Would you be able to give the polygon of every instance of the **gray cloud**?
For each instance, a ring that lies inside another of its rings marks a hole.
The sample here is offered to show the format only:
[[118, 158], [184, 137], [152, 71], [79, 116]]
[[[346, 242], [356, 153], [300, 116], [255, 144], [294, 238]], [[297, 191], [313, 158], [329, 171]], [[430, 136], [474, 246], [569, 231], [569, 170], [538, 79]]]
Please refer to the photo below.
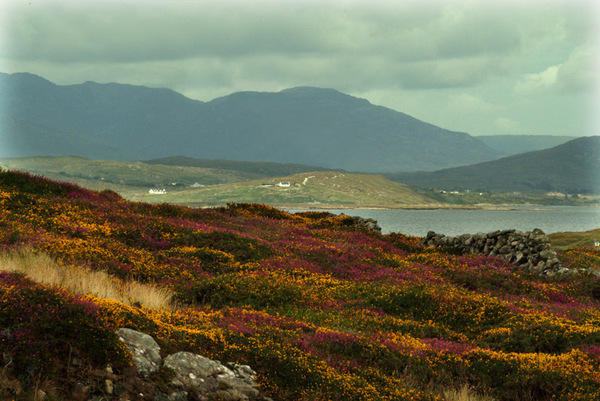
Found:
[[[401, 96], [413, 96], [411, 106], [424, 120], [439, 115], [431, 105], [444, 107], [442, 98], [478, 99], [488, 105], [520, 103], [519, 96], [535, 96], [552, 90], [557, 93], [574, 93], [597, 84], [596, 71], [590, 72], [590, 60], [596, 45], [594, 1], [541, 0], [505, 2], [453, 0], [407, 1], [398, 2], [357, 0], [303, 1], [138, 1], [104, 1], [66, 0], [25, 2], [9, 0], [1, 6], [0, 71], [31, 71], [61, 84], [93, 80], [101, 82], [113, 81], [158, 87], [169, 87], [196, 99], [207, 100], [239, 90], [275, 90], [301, 85], [332, 87], [351, 94], [378, 93], [391, 107], [407, 104]], [[529, 130], [522, 117], [494, 113], [494, 107], [489, 107], [474, 120], [506, 128], [506, 121], [519, 121], [519, 129]], [[441, 125], [451, 128], [478, 128], [450, 112]]]

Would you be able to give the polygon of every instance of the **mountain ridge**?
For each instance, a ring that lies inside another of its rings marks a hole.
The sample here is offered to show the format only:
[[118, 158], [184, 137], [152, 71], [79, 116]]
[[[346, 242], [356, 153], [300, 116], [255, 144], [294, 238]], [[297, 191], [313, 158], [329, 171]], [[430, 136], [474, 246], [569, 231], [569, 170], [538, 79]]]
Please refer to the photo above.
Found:
[[492, 161], [480, 163], [475, 165], [444, 169], [432, 172], [421, 172], [384, 175], [389, 179], [409, 185], [442, 190], [466, 190], [489, 191], [514, 191], [538, 193], [556, 191], [571, 194], [596, 194], [600, 192], [600, 136], [592, 136], [578, 138], [552, 148], [515, 155]]
[[[73, 132], [93, 136], [137, 155], [136, 159], [149, 159], [180, 155], [197, 158], [295, 163], [359, 172], [387, 172], [429, 170], [495, 159], [502, 155], [468, 134], [447, 130], [419, 120], [406, 114], [330, 89], [303, 87], [285, 89], [279, 92], [238, 92], [206, 102], [191, 99], [171, 90], [115, 83], [101, 84], [91, 82], [61, 86], [31, 74], [2, 74], [0, 78], [0, 95], [5, 94], [11, 100], [4, 105], [3, 115], [28, 121], [32, 121], [59, 131]], [[118, 159], [105, 150], [101, 152], [92, 150], [85, 157]], [[2, 134], [12, 139], [15, 135], [4, 127]]]

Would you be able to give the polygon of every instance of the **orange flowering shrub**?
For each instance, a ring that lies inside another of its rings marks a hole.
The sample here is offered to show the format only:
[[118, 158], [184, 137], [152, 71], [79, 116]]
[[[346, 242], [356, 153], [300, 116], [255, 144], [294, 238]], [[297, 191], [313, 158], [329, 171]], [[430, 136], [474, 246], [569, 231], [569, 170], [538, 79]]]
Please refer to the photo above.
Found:
[[[10, 274], [0, 281], [0, 348], [17, 356], [25, 344], [49, 344], [43, 329], [48, 325], [54, 339], [69, 338], [83, 325], [105, 340], [94, 345], [118, 354], [109, 334], [112, 327], [130, 327], [153, 335], [166, 351], [189, 350], [212, 358], [251, 365], [258, 373], [262, 389], [278, 400], [442, 400], [440, 389], [465, 384], [490, 393], [495, 399], [594, 400], [600, 390], [600, 281], [594, 274], [543, 277], [520, 270], [507, 261], [485, 256], [463, 256], [421, 247], [419, 238], [396, 234], [383, 235], [354, 226], [350, 217], [317, 212], [290, 214], [265, 205], [235, 204], [224, 208], [204, 209], [127, 202], [111, 191], [96, 192], [19, 173], [0, 172], [0, 247], [6, 249], [24, 246], [45, 252], [65, 262], [83, 264], [125, 279], [131, 278], [168, 287], [176, 293], [180, 308], [175, 311], [148, 310], [90, 296], [77, 298], [62, 291], [43, 288]], [[559, 254], [567, 267], [600, 269], [598, 250], [580, 248]], [[36, 359], [48, 356], [34, 353], [26, 363], [34, 363], [46, 376], [53, 373]], [[38, 317], [30, 322], [13, 323], [18, 315]], [[20, 332], [18, 340], [8, 334]]]

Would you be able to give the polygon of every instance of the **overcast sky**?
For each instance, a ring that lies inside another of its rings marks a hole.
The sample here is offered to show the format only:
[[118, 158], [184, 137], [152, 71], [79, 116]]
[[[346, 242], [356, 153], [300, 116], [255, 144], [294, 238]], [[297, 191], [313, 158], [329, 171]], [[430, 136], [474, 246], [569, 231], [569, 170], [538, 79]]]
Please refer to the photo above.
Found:
[[441, 127], [477, 135], [506, 134], [600, 135], [599, 101], [599, 9], [596, 0], [493, 1], [425, 0], [406, 1], [342, 0], [176, 1], [3, 0], [0, 6], [0, 72], [31, 72], [62, 85], [87, 81], [128, 83], [153, 87], [168, 87], [192, 98], [206, 101], [238, 91], [275, 91], [301, 85], [329, 87], [408, 114]]

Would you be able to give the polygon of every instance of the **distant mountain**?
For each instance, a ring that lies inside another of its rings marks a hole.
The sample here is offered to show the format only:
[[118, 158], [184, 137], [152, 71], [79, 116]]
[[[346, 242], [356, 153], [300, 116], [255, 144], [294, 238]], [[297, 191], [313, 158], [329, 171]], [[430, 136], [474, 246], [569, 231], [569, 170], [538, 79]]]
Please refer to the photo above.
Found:
[[[121, 149], [129, 151], [137, 159], [151, 159], [179, 155], [197, 158], [239, 160], [305, 164], [352, 171], [383, 172], [430, 170], [496, 159], [502, 155], [469, 134], [449, 131], [418, 120], [405, 114], [329, 89], [299, 87], [275, 93], [243, 92], [232, 94], [206, 103], [189, 99], [171, 90], [119, 84], [100, 84], [89, 82], [77, 85], [59, 86], [32, 74], [0, 74], [0, 97], [7, 99], [0, 115], [46, 127], [45, 132], [68, 132], [88, 136], [119, 149], [115, 154], [90, 142], [90, 152], [99, 153], [93, 157], [126, 160], [132, 160]], [[57, 138], [60, 148], [51, 145], [45, 155], [79, 154], [79, 148]], [[20, 133], [2, 125], [0, 133], [14, 143]], [[40, 132], [40, 139], [50, 136]], [[22, 156], [23, 152], [9, 155]]]
[[445, 169], [437, 171], [386, 175], [389, 179], [409, 185], [444, 190], [463, 190], [519, 192], [529, 192], [536, 193], [552, 191], [567, 193], [600, 193], [600, 136], [577, 138], [576, 139], [550, 149], [526, 153], [469, 166]]
[[122, 160], [138, 158], [136, 152], [131, 152], [98, 138], [80, 133], [76, 133], [62, 130], [38, 124], [33, 122], [0, 115], [0, 137], [4, 138], [3, 145], [0, 149], [0, 157], [7, 157], [18, 155], [23, 157], [41, 155], [54, 155], [58, 156], [77, 155], [89, 158], [112, 158]]
[[489, 136], [475, 136], [491, 148], [496, 150], [509, 156], [523, 153], [551, 148], [560, 145], [576, 138], [575, 136], [563, 136], [541, 135], [493, 135]]
[[323, 171], [328, 171], [329, 169], [313, 166], [298, 164], [282, 163], [221, 160], [197, 159], [183, 156], [173, 156], [171, 157], [142, 161], [143, 163], [170, 166], [195, 167], [211, 169], [215, 169], [240, 172], [248, 174], [252, 174], [258, 177], [273, 177], [289, 175], [306, 172]]

